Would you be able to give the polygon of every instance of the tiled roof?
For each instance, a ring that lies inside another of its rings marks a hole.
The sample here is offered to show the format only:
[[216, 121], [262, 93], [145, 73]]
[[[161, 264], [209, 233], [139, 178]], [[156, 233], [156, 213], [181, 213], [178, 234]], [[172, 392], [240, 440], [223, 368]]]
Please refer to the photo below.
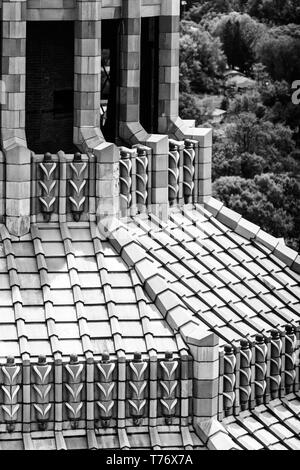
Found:
[[[51, 431], [45, 432], [38, 432], [27, 434], [16, 433], [13, 435], [6, 435], [5, 438], [0, 440], [0, 450], [86, 450], [84, 449], [93, 450], [104, 449], [109, 450], [122, 448], [123, 443], [122, 436], [118, 432], [111, 429], [106, 430], [100, 429], [96, 432], [87, 430], [75, 430], [60, 432]], [[147, 427], [140, 426], [135, 428], [129, 428], [127, 432], [127, 442], [128, 448], [136, 450], [145, 450], [149, 449], [160, 450], [175, 450], [185, 448], [185, 438], [182, 434], [180, 426], [157, 426], [157, 442], [154, 443]], [[191, 440], [189, 450], [206, 450], [206, 448], [191, 426], [189, 430]]]
[[[106, 351], [113, 355], [123, 350], [130, 358], [136, 350], [145, 353], [153, 350], [162, 355], [166, 350], [178, 353], [178, 344], [171, 329], [153, 303], [141, 288], [141, 283], [133, 269], [129, 268], [111, 245], [101, 236], [94, 223], [83, 223], [71, 225], [41, 224], [32, 226], [31, 234], [19, 240], [10, 237], [2, 226], [2, 249], [0, 255], [0, 356], [12, 355], [17, 357], [27, 352], [32, 357], [41, 355], [52, 356], [58, 351], [65, 355], [72, 353], [82, 356], [91, 352], [96, 356]], [[16, 315], [15, 295], [22, 300], [22, 307], [19, 313], [20, 321]], [[18, 320], [25, 333], [26, 342], [20, 342], [21, 334], [18, 330]]]
[[236, 445], [245, 450], [259, 450], [263, 449], [276, 450], [300, 450], [300, 441], [299, 437], [300, 429], [300, 395], [289, 394], [284, 401], [279, 399], [274, 400], [267, 404], [259, 406], [252, 411], [246, 411], [237, 416], [231, 416], [223, 420], [223, 425]]
[[[266, 448], [297, 447], [299, 443], [299, 387], [299, 366], [294, 354], [299, 350], [300, 278], [297, 254], [269, 236], [212, 200], [209, 204], [171, 208], [167, 224], [152, 215], [140, 214], [121, 221], [107, 219], [97, 225], [93, 222], [32, 223], [30, 233], [20, 238], [10, 235], [3, 224], [0, 228], [0, 381], [5, 392], [0, 393], [0, 447], [39, 448], [162, 448]], [[255, 436], [247, 425], [285, 409], [292, 413], [289, 426], [279, 420], [273, 432], [259, 428]], [[206, 419], [209, 415], [218, 417], [220, 424]], [[282, 425], [286, 435], [281, 438]]]
[[282, 327], [288, 323], [298, 326], [300, 321], [300, 275], [287, 266], [267, 248], [260, 243], [243, 237], [217, 220], [202, 206], [185, 209], [176, 208], [171, 213], [169, 223], [163, 223], [154, 216], [137, 216], [133, 221], [129, 222], [129, 226], [136, 240], [144, 247], [158, 272], [167, 282], [170, 289], [179, 295], [183, 303], [197, 318], [203, 326], [215, 332], [223, 343], [236, 343], [242, 338], [253, 338], [258, 333], [265, 334], [273, 329]]

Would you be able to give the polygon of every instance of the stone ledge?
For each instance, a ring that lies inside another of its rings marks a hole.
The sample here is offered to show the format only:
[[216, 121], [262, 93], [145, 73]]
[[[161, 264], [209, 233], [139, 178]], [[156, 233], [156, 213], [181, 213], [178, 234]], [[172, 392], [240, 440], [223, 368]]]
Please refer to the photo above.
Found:
[[212, 197], [205, 202], [204, 207], [215, 217], [217, 217], [218, 213], [220, 212], [224, 205], [222, 202]]
[[285, 243], [280, 241], [275, 248], [274, 253], [274, 255], [278, 258], [288, 266], [291, 267], [296, 260], [298, 255], [298, 253], [294, 250], [286, 246]]
[[300, 272], [300, 256], [296, 251], [286, 246], [284, 240], [274, 237], [263, 230], [257, 225], [252, 223], [245, 219], [238, 213], [224, 206], [222, 202], [215, 199], [215, 198], [211, 198], [204, 204], [204, 208], [209, 211], [216, 220], [228, 227], [234, 230], [237, 234], [242, 236], [248, 240], [251, 240], [259, 243], [271, 251], [282, 262], [293, 270], [298, 273]]

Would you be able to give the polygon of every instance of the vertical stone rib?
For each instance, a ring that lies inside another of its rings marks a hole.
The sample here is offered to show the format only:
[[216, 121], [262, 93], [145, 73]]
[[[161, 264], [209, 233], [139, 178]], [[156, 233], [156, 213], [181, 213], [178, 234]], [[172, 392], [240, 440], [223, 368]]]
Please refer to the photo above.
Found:
[[120, 94], [120, 123], [139, 123], [140, 86], [140, 50], [141, 20], [141, 0], [122, 0], [122, 8], [123, 28], [121, 36], [121, 71]]
[[293, 392], [294, 384], [296, 376], [295, 367], [296, 369], [296, 357], [295, 353], [296, 347], [296, 339], [295, 330], [292, 325], [286, 325], [285, 346], [285, 388], [286, 394]]
[[104, 256], [103, 249], [98, 229], [96, 224], [90, 223], [90, 230], [94, 248], [102, 288], [106, 305], [116, 354], [118, 361], [118, 433], [120, 445], [122, 449], [130, 448], [129, 441], [126, 432], [126, 414], [125, 410], [126, 390], [126, 365], [125, 346], [122, 337], [118, 314], [112, 292], [111, 286], [108, 280], [108, 273]]
[[39, 181], [42, 193], [39, 198], [41, 207], [41, 211], [43, 214], [45, 221], [48, 222], [51, 220], [51, 215], [55, 212], [55, 208], [57, 199], [57, 192], [58, 190], [57, 179], [59, 179], [57, 172], [58, 165], [53, 159], [51, 153], [45, 153], [44, 157], [43, 162], [39, 163], [39, 166], [41, 178]]
[[[60, 229], [67, 261], [68, 271], [72, 290], [76, 313], [78, 326], [83, 350], [86, 360], [86, 397], [86, 413], [87, 427], [92, 428], [94, 421], [94, 408], [93, 404], [94, 400], [93, 371], [94, 362], [93, 353], [93, 347], [91, 341], [85, 309], [84, 300], [80, 285], [76, 263], [76, 258], [73, 250], [71, 236], [67, 223], [60, 223]], [[68, 366], [70, 370], [75, 368], [75, 364], [77, 364], [75, 356], [73, 356], [73, 366], [71, 363], [65, 367], [65, 370]], [[77, 417], [73, 424], [77, 423]]]
[[41, 237], [39, 229], [36, 224], [31, 224], [31, 235], [33, 243], [35, 257], [37, 262], [37, 266], [39, 274], [44, 304], [44, 312], [48, 335], [53, 356], [55, 360], [61, 360], [61, 351], [58, 334], [57, 332], [55, 319], [53, 313], [53, 303], [51, 293], [51, 283], [49, 278], [49, 274]]
[[59, 222], [67, 222], [67, 159], [65, 154], [62, 150], [57, 153], [59, 161], [59, 199], [58, 206]]
[[275, 399], [279, 397], [280, 386], [281, 380], [281, 357], [282, 345], [280, 337], [280, 333], [276, 330], [271, 330], [271, 338], [270, 345], [271, 349], [270, 370], [270, 389], [271, 399]]
[[180, 175], [180, 162], [179, 143], [173, 140], [169, 140], [169, 166], [168, 170], [169, 180], [168, 186], [169, 190], [169, 202], [171, 206], [178, 202], [179, 193]]
[[240, 399], [241, 411], [247, 410], [249, 408], [249, 404], [251, 393], [251, 358], [252, 356], [249, 342], [246, 340], [241, 340], [240, 345], [241, 345], [240, 352], [240, 389], [239, 387], [240, 395]]
[[[102, 0], [76, 0], [76, 7], [75, 36], [75, 59], [74, 92], [75, 107], [74, 114], [74, 142], [84, 146], [86, 136], [94, 141], [94, 147], [100, 143], [99, 138], [101, 134], [99, 129], [100, 123], [100, 100], [101, 78], [101, 18]], [[92, 140], [89, 146], [93, 148]], [[86, 129], [86, 134], [83, 129]]]
[[22, 418], [22, 399], [21, 395], [22, 371], [21, 366], [17, 364], [14, 357], [7, 357], [6, 364], [3, 364], [0, 368], [0, 375], [2, 394], [1, 407], [2, 411], [1, 415], [1, 424], [5, 421], [7, 433], [10, 433], [16, 430], [19, 431], [19, 429], [16, 429]]
[[183, 443], [185, 450], [193, 450], [193, 441], [189, 429], [190, 404], [189, 387], [189, 356], [187, 347], [183, 341], [180, 333], [176, 333], [175, 335], [177, 346], [179, 351], [180, 359], [180, 367], [181, 365], [180, 374], [180, 423], [181, 435]]
[[223, 396], [224, 388], [224, 350], [223, 348], [219, 350], [219, 367], [218, 388], [218, 420], [221, 421], [224, 419], [224, 400]]
[[108, 312], [109, 319], [114, 343], [115, 351], [118, 357], [123, 357], [125, 353], [125, 348], [122, 337], [119, 322], [117, 310], [115, 304], [115, 302], [113, 298], [111, 286], [108, 280], [108, 271], [106, 265], [104, 254], [99, 232], [96, 224], [91, 223], [90, 226], [91, 237], [92, 237], [95, 254], [96, 259], [100, 277], [101, 284]]
[[224, 361], [224, 377], [223, 375], [224, 387], [223, 393], [224, 399], [224, 408], [225, 416], [229, 416], [233, 414], [234, 407], [235, 401], [235, 372], [236, 360], [233, 347], [231, 345], [227, 345], [224, 349], [225, 350]]
[[195, 163], [195, 145], [193, 141], [187, 139], [185, 142], [185, 147], [183, 151], [184, 155], [183, 169], [184, 171], [183, 179], [184, 193], [184, 203], [188, 204], [193, 202], [194, 185]]
[[10, 236], [6, 228], [3, 224], [0, 229], [0, 233], [3, 244], [5, 257], [6, 257], [7, 267], [9, 275], [9, 279], [13, 305], [15, 316], [15, 323], [17, 331], [18, 338], [20, 351], [21, 356], [23, 360], [29, 360], [29, 354], [28, 335], [26, 329], [26, 323], [25, 319], [23, 315], [23, 303], [21, 294], [20, 289], [20, 282], [18, 274], [18, 270], [12, 245]]
[[13, 305], [19, 346], [23, 369], [22, 390], [22, 417], [22, 432], [30, 432], [31, 412], [30, 374], [30, 356], [28, 340], [28, 336], [25, 319], [23, 315], [23, 303], [20, 288], [20, 283], [17, 266], [13, 250], [10, 236], [6, 227], [2, 225], [0, 229], [0, 235], [3, 243], [6, 259]]
[[157, 352], [153, 335], [151, 328], [151, 324], [144, 292], [140, 281], [134, 269], [130, 269], [130, 273], [132, 284], [133, 285], [141, 323], [146, 344], [147, 352], [149, 359], [149, 431], [151, 444], [154, 449], [161, 449], [161, 444], [159, 436], [156, 428], [157, 424]]
[[259, 405], [263, 404], [265, 396], [266, 390], [266, 379], [267, 367], [266, 363], [267, 357], [267, 346], [265, 343], [264, 337], [261, 335], [256, 335], [255, 352], [255, 396], [256, 404]]
[[138, 212], [142, 212], [146, 210], [148, 199], [148, 158], [146, 149], [141, 146], [137, 146], [136, 169], [136, 200], [137, 208]]
[[120, 156], [121, 156], [119, 164], [120, 164], [120, 206], [121, 216], [126, 216], [131, 205], [132, 199], [132, 168], [131, 153], [130, 149], [124, 147], [120, 147]]
[[84, 211], [88, 212], [89, 209], [86, 203], [86, 190], [88, 179], [88, 161], [83, 157], [81, 153], [77, 152], [74, 156], [73, 161], [69, 164], [72, 172], [71, 179], [69, 179], [69, 184], [71, 192], [69, 199], [71, 206], [71, 210], [73, 217], [74, 221], [78, 222], [80, 219]]
[[67, 223], [61, 223], [60, 226], [61, 236], [63, 241], [66, 257], [68, 269], [71, 285], [76, 312], [79, 330], [82, 344], [83, 351], [85, 355], [87, 360], [91, 360], [93, 357], [93, 349], [88, 328], [83, 296], [80, 285], [78, 274], [78, 270], [76, 264], [76, 259], [75, 255], [73, 251], [71, 235]]
[[234, 409], [233, 411], [235, 416], [240, 414], [240, 371], [241, 359], [240, 348], [238, 345], [235, 349], [236, 364], [235, 367], [235, 381], [234, 390], [235, 396]]
[[29, 232], [30, 226], [30, 204], [31, 188], [30, 161], [31, 157], [27, 145], [25, 131], [25, 89], [26, 67], [26, 12], [27, 4], [26, 0], [3, 0], [0, 11], [2, 24], [1, 51], [1, 89], [4, 98], [1, 103], [1, 144], [4, 151], [6, 162], [6, 202], [5, 206], [6, 224], [9, 232], [17, 236], [21, 236]]

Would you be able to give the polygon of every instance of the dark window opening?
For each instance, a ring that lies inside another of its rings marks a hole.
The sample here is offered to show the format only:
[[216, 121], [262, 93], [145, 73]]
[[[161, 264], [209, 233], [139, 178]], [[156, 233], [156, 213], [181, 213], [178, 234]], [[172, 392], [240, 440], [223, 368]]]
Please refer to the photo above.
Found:
[[54, 116], [55, 118], [59, 118], [59, 117], [63, 118], [67, 115], [73, 112], [73, 103], [74, 99], [73, 94], [73, 90], [67, 89], [65, 90], [54, 90]]
[[152, 133], [157, 133], [158, 129], [158, 67], [159, 63], [158, 24], [159, 19], [156, 17], [151, 18], [142, 18], [141, 33], [141, 70], [140, 93], [140, 122], [147, 132]]
[[120, 28], [121, 24], [119, 20], [102, 20], [102, 31], [101, 74], [101, 104], [100, 108], [101, 120], [101, 128], [106, 140], [114, 142], [118, 134], [118, 121], [119, 123], [118, 112], [117, 85], [119, 79], [119, 73], [120, 69], [119, 60], [119, 48]]
[[27, 22], [26, 56], [26, 135], [29, 148], [37, 153], [44, 153], [48, 151], [54, 153], [62, 150], [67, 153], [72, 153], [75, 149], [73, 142], [74, 72], [74, 23], [68, 21], [58, 22]]

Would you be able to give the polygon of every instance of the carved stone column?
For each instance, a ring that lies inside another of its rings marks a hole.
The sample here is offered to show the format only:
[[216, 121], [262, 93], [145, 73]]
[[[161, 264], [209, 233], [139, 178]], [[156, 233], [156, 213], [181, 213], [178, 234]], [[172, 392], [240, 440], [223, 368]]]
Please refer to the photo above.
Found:
[[99, 127], [100, 123], [100, 100], [101, 78], [101, 14], [102, 0], [77, 0], [77, 8], [75, 26], [75, 60], [74, 93], [74, 143], [80, 145], [84, 140], [88, 140], [98, 136], [102, 137]]
[[161, 0], [161, 14], [159, 18], [159, 78], [158, 129], [160, 133], [168, 134], [173, 139], [181, 141], [188, 139], [192, 139], [198, 142], [197, 148], [195, 148], [197, 173], [195, 176], [195, 187], [197, 187], [197, 194], [195, 194], [195, 202], [204, 203], [211, 195], [211, 171], [212, 149], [212, 133], [211, 129], [205, 128], [195, 128], [195, 121], [191, 120], [183, 120], [178, 116], [179, 100], [179, 34], [180, 4], [180, 0]]
[[2, 42], [1, 55], [2, 77], [1, 129], [1, 142], [6, 163], [6, 184], [5, 221], [9, 232], [17, 236], [23, 235], [29, 231], [30, 221], [30, 153], [27, 147], [25, 132], [25, 85], [26, 63], [26, 0], [13, 1], [3, 0], [1, 12], [2, 30]]

